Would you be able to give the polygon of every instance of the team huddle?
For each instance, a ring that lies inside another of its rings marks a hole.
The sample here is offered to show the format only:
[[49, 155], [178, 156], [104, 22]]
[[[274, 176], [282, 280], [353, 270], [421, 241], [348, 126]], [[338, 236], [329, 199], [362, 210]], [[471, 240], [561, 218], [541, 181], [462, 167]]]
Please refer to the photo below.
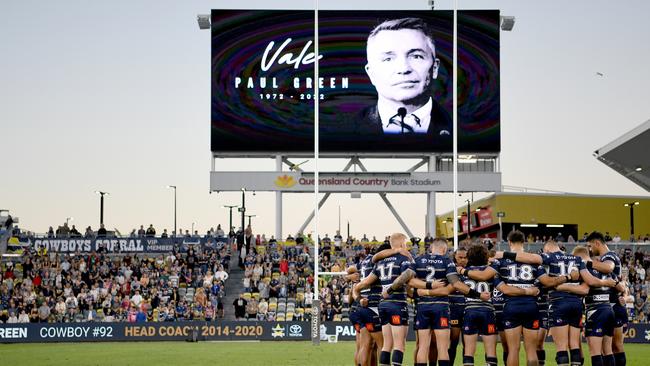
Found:
[[479, 334], [485, 347], [485, 364], [498, 365], [497, 342], [500, 336], [503, 349], [503, 363], [510, 366], [519, 364], [519, 354], [522, 338], [528, 366], [545, 365], [544, 341], [549, 331], [557, 350], [555, 360], [559, 366], [583, 366], [585, 357], [581, 345], [582, 331], [587, 339], [592, 366], [625, 366], [626, 359], [623, 347], [623, 329], [629, 320], [620, 298], [627, 290], [627, 285], [621, 281], [621, 262], [616, 253], [610, 251], [602, 234], [594, 231], [587, 239], [587, 246], [577, 246], [571, 254], [565, 253], [555, 241], [546, 242], [542, 254], [525, 253], [524, 248], [525, 235], [517, 230], [508, 234], [509, 252], [490, 252], [481, 244], [455, 251], [453, 262], [447, 255], [448, 245], [446, 239], [435, 239], [425, 254], [413, 258], [406, 248], [406, 235], [398, 233], [391, 235], [389, 244], [384, 244], [347, 270], [347, 279], [360, 281], [353, 287], [352, 296], [356, 304], [349, 317], [357, 332], [357, 345], [354, 365], [402, 365], [409, 322], [407, 299], [412, 297], [416, 314], [413, 326], [416, 334], [415, 366], [437, 365], [444, 366], [453, 365], [458, 343], [463, 342], [463, 365], [473, 365]]

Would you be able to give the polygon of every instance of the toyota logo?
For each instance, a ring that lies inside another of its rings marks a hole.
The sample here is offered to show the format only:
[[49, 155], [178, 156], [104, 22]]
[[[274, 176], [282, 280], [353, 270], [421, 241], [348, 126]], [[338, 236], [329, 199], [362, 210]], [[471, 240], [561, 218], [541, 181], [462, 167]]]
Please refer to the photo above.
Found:
[[299, 334], [302, 332], [302, 328], [300, 325], [296, 324], [290, 326], [289, 330], [291, 334]]

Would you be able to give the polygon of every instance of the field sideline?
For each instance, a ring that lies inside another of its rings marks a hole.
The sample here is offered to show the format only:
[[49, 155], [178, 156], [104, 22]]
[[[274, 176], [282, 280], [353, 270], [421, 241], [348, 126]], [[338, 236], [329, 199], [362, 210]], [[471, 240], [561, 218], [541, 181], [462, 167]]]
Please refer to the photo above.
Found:
[[[340, 365], [353, 365], [352, 358], [354, 347], [354, 342], [340, 342], [336, 344], [323, 343], [318, 347], [312, 346], [310, 342], [201, 342], [197, 343], [175, 342], [131, 342], [127, 343], [90, 343], [0, 344], [0, 357], [3, 365], [64, 365], [68, 366], [83, 365], [223, 365], [269, 366], [274, 365], [288, 366], [293, 365], [335, 366]], [[648, 365], [650, 358], [650, 346], [639, 344], [627, 344], [627, 365]], [[555, 365], [554, 356], [554, 346], [547, 342], [547, 365]], [[408, 342], [404, 365], [412, 365], [413, 342]], [[476, 359], [476, 365], [482, 365], [483, 355], [480, 343]], [[455, 365], [462, 365], [462, 358], [457, 357]], [[501, 365], [501, 351], [499, 347], [499, 365]], [[522, 351], [521, 364], [525, 364]], [[588, 359], [585, 365], [591, 365]]]

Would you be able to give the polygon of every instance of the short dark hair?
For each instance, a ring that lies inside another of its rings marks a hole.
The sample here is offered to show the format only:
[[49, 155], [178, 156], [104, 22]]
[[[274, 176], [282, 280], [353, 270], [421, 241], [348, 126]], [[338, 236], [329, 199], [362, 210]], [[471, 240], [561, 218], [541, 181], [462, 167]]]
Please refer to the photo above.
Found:
[[384, 243], [380, 245], [376, 250], [377, 253], [383, 250], [391, 249], [391, 245], [389, 244]]
[[432, 30], [424, 20], [420, 18], [410, 17], [406, 18], [394, 19], [384, 21], [373, 28], [368, 37], [368, 41], [382, 31], [394, 31], [404, 29], [410, 29], [422, 32], [431, 42], [432, 50], [435, 56], [435, 43]]
[[592, 231], [587, 237], [585, 241], [590, 242], [594, 240], [598, 240], [602, 242], [603, 243], [605, 243], [604, 235], [600, 232], [596, 231]]
[[507, 239], [509, 242], [518, 243], [522, 243], [525, 241], [525, 237], [524, 233], [518, 230], [514, 230], [509, 233]]
[[486, 248], [482, 245], [478, 244], [479, 245], [474, 245], [469, 248], [467, 252], [468, 264], [470, 266], [479, 266], [486, 265], [488, 261], [488, 252]]

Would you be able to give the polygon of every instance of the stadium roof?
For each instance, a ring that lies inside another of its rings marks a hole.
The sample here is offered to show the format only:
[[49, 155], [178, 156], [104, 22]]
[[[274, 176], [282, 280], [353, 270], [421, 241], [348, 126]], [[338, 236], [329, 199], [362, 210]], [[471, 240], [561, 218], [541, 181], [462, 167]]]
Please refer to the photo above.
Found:
[[644, 123], [611, 142], [605, 146], [595, 151], [594, 156], [599, 160], [646, 190], [650, 192], [650, 119]]

